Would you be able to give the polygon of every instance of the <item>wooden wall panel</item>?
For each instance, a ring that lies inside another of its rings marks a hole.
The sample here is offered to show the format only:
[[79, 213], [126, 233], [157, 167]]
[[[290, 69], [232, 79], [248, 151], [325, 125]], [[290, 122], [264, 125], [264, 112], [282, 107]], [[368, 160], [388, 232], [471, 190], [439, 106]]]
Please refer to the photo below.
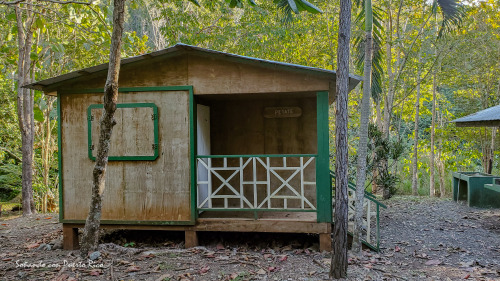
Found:
[[273, 68], [257, 66], [253, 64], [245, 64], [191, 54], [189, 56], [188, 69], [189, 85], [194, 85], [194, 95], [217, 94], [236, 94], [249, 93], [292, 92], [321, 91], [328, 91], [330, 88], [330, 83], [328, 79], [293, 71], [285, 71], [278, 67]]
[[[152, 107], [140, 107], [136, 108], [117, 108], [114, 118], [117, 123], [113, 129], [113, 133], [111, 137], [111, 142], [109, 156], [154, 156], [154, 150], [152, 146], [155, 142], [154, 137], [154, 122], [151, 117], [154, 112]], [[96, 108], [92, 109], [93, 122], [92, 123], [92, 143], [94, 147], [92, 154], [95, 158], [97, 154], [97, 147], [100, 129], [100, 119], [103, 112], [103, 108]]]
[[[104, 192], [102, 220], [147, 221], [190, 221], [190, 174], [189, 151], [189, 95], [187, 91], [178, 92], [142, 92], [123, 94], [119, 95], [119, 103], [136, 103], [143, 102], [154, 103], [158, 106], [159, 124], [159, 158], [154, 161], [109, 161], [106, 177], [106, 187]], [[63, 182], [64, 194], [63, 199], [65, 219], [85, 219], [88, 211], [90, 196], [91, 178], [94, 162], [88, 158], [87, 149], [87, 122], [86, 111], [89, 104], [101, 103], [102, 95], [96, 94], [81, 94], [77, 95], [61, 95], [62, 121]]]
[[[119, 83], [119, 87], [144, 87], [161, 86], [184, 85], [188, 85], [187, 72], [187, 56], [178, 56], [169, 58], [154, 58], [133, 64], [124, 65], [120, 70]], [[73, 90], [82, 89], [104, 88], [107, 72], [107, 70], [91, 74], [86, 77], [80, 78], [76, 81], [69, 81], [62, 84], [49, 87], [45, 92], [49, 92], [55, 89]]]
[[[316, 112], [316, 100], [313, 96], [308, 98], [272, 99], [265, 99], [217, 100], [210, 101], [211, 127], [211, 140], [212, 154], [313, 154], [317, 153]], [[264, 118], [264, 107], [291, 107], [301, 107], [302, 113], [301, 117], [283, 118]]]

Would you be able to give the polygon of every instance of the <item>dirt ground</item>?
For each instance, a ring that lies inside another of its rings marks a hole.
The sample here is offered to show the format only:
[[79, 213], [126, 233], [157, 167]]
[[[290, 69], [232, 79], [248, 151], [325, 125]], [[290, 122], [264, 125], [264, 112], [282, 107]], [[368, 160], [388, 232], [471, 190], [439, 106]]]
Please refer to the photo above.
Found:
[[[19, 217], [10, 219], [0, 218], [0, 280], [230, 280], [327, 280], [331, 254], [318, 252], [318, 238], [313, 235], [244, 234], [234, 233], [200, 233], [200, 247], [183, 250], [183, 234], [176, 232], [146, 231], [105, 231], [101, 237], [102, 243], [99, 253], [95, 253], [92, 261], [79, 259], [78, 251], [66, 251], [61, 249], [62, 230], [56, 215], [39, 214], [28, 218]], [[365, 251], [363, 257], [358, 258], [351, 255], [348, 273], [349, 280], [500, 280], [500, 209], [491, 210], [471, 208], [448, 200], [407, 197], [397, 197], [385, 202], [389, 208], [381, 212], [381, 253]]]

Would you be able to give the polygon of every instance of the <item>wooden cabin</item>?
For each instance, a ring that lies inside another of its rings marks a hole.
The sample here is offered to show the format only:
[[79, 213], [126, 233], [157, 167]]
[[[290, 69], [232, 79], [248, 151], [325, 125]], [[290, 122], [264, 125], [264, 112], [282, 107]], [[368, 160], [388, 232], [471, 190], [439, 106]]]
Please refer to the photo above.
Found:
[[[335, 99], [335, 71], [240, 56], [181, 44], [163, 50], [122, 60], [119, 83], [120, 87], [116, 116], [117, 124], [113, 131], [102, 206], [101, 228], [165, 230], [185, 231], [186, 247], [197, 246], [197, 231], [319, 233], [321, 250], [331, 249], [332, 194], [329, 173], [329, 107]], [[88, 211], [92, 184], [92, 173], [98, 141], [99, 122], [102, 112], [102, 99], [108, 64], [103, 64], [34, 83], [26, 86], [58, 97], [59, 131], [60, 219], [63, 225], [64, 247], [70, 249], [78, 247], [78, 228], [83, 228]], [[360, 77], [350, 76], [350, 90], [358, 84]]]

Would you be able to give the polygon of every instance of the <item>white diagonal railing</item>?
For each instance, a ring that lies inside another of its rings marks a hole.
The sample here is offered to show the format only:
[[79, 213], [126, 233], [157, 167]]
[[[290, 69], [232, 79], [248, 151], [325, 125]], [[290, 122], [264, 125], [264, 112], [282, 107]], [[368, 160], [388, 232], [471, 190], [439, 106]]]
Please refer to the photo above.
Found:
[[284, 156], [262, 155], [241, 155], [237, 156], [229, 155], [225, 156], [215, 155], [197, 157], [198, 171], [197, 179], [198, 197], [198, 208], [204, 210], [216, 209], [229, 210], [239, 209], [246, 210], [297, 210], [312, 211], [316, 210], [315, 155], [296, 155]]
[[[385, 208], [387, 207], [377, 200], [373, 194], [365, 191], [363, 203], [363, 212], [362, 223], [361, 238], [365, 244], [372, 249], [378, 251], [380, 250], [380, 207]], [[355, 205], [356, 191], [356, 187], [352, 182], [348, 182], [348, 232], [352, 233], [354, 226]], [[335, 184], [335, 174], [330, 170], [330, 175], [332, 184]], [[335, 208], [335, 202], [332, 202], [333, 212]], [[334, 186], [331, 187], [335, 190]]]

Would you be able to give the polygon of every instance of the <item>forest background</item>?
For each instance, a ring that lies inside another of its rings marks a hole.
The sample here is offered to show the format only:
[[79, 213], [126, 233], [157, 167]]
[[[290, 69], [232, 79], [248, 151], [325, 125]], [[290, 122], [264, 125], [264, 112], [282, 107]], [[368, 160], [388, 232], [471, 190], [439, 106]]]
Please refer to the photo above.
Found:
[[[451, 173], [455, 171], [489, 171], [499, 175], [496, 128], [456, 128], [452, 120], [500, 103], [500, 1], [493, 0], [464, 3], [464, 17], [460, 26], [456, 31], [439, 36], [440, 15], [431, 13], [433, 3], [424, 1], [373, 1], [375, 25], [375, 43], [374, 72], [379, 74], [380, 91], [373, 91], [370, 133], [367, 186], [386, 185], [396, 194], [412, 194], [412, 178], [416, 178], [414, 186], [419, 195], [430, 195], [431, 171], [438, 195], [449, 196], [451, 191]], [[294, 15], [292, 21], [270, 1], [259, 1], [256, 6], [248, 5], [238, 8], [240, 2], [200, 1], [201, 8], [188, 1], [176, 0], [165, 1], [136, 0], [128, 2], [122, 56], [129, 57], [165, 48], [179, 42], [230, 53], [328, 69], [335, 69], [339, 5], [339, 1], [313, 1], [324, 13]], [[36, 81], [106, 62], [109, 56], [112, 11], [109, 1], [99, 0], [90, 5], [68, 4], [62, 5], [48, 1], [36, 1], [22, 9], [29, 9], [35, 16], [30, 28], [34, 31], [33, 46], [30, 54], [32, 75]], [[16, 14], [12, 5], [0, 5], [0, 202], [21, 202], [21, 139], [16, 111], [17, 87], [16, 77], [18, 54]], [[55, 210], [58, 196], [57, 117], [55, 98], [35, 92], [35, 130], [33, 192], [37, 211]], [[356, 182], [356, 157], [362, 88], [358, 86], [349, 96], [349, 130], [350, 180]], [[358, 60], [362, 59], [362, 48], [356, 47], [363, 36], [362, 6], [353, 5], [353, 44], [351, 73], [363, 75]], [[399, 157], [388, 157], [386, 168], [389, 177], [379, 175], [380, 154], [398, 154]], [[332, 166], [335, 145], [333, 105], [331, 109], [330, 149]], [[434, 152], [431, 151], [431, 139], [434, 139]], [[431, 129], [433, 118], [435, 126]]]

